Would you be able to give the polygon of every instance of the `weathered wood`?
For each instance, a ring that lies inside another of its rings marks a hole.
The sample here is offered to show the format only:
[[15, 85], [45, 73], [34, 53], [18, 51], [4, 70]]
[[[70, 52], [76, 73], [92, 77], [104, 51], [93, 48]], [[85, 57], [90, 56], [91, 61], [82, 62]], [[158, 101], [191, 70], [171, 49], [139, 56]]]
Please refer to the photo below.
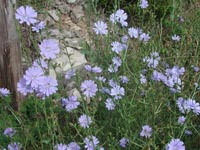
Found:
[[11, 0], [0, 0], [0, 87], [4, 87], [9, 89], [12, 93], [13, 102], [15, 109], [18, 109], [18, 107], [23, 98], [23, 96], [18, 92], [17, 91], [17, 83], [22, 75], [21, 54], [20, 49], [20, 45], [18, 37], [16, 30], [14, 16], [12, 5], [10, 1]]

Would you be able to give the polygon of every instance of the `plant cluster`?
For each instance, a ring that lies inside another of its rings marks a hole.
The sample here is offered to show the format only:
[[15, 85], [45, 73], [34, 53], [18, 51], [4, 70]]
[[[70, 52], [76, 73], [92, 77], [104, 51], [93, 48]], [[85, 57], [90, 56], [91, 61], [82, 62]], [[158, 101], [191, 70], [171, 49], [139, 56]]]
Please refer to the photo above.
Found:
[[[31, 149], [79, 150], [81, 149], [92, 150], [122, 149], [139, 150], [143, 149], [168, 150], [197, 150], [200, 146], [198, 142], [200, 138], [200, 122], [199, 117], [200, 113], [199, 90], [199, 68], [197, 64], [188, 60], [183, 61], [181, 55], [182, 46], [184, 42], [184, 37], [183, 32], [170, 32], [166, 41], [161, 32], [158, 36], [154, 35], [154, 26], [148, 31], [144, 24], [142, 27], [134, 26], [129, 27], [128, 18], [128, 14], [122, 9], [118, 9], [106, 20], [100, 19], [95, 22], [92, 28], [94, 40], [95, 50], [89, 49], [91, 63], [86, 64], [84, 68], [87, 73], [86, 79], [80, 78], [78, 70], [72, 66], [72, 68], [62, 75], [67, 80], [74, 80], [80, 95], [68, 95], [63, 83], [48, 73], [51, 66], [51, 60], [55, 59], [61, 50], [57, 39], [47, 38], [37, 43], [40, 55], [25, 72], [17, 85], [18, 91], [27, 96], [27, 100], [22, 105], [18, 115], [10, 108], [9, 90], [4, 88], [0, 88], [1, 99], [0, 106], [3, 115], [1, 116], [6, 122], [2, 125], [4, 128], [0, 139], [0, 143], [4, 143], [0, 147], [10, 150]], [[30, 6], [20, 6], [16, 11], [16, 18], [20, 24], [25, 24], [31, 27], [33, 32], [39, 32], [45, 27], [45, 23], [37, 20], [37, 12]], [[138, 9], [145, 10], [151, 6], [151, 1], [141, 0]], [[165, 46], [171, 45], [171, 52], [165, 52]], [[195, 78], [190, 84], [191, 75]], [[7, 121], [9, 117], [14, 121]]]

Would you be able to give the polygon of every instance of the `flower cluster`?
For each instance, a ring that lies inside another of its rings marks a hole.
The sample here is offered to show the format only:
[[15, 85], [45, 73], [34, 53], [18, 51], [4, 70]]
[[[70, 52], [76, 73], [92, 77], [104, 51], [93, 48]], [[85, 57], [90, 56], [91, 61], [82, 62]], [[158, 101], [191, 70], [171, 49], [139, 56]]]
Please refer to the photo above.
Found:
[[147, 65], [149, 68], [153, 68], [154, 69], [158, 66], [160, 59], [159, 53], [157, 52], [152, 52], [148, 58], [147, 56], [143, 58], [143, 62], [147, 63]]
[[128, 17], [127, 15], [128, 14], [123, 11], [125, 10], [120, 9], [118, 10], [114, 13], [110, 15], [110, 21], [113, 23], [118, 23], [116, 22], [120, 23], [123, 27], [129, 26], [128, 25], [127, 21], [126, 21]]
[[176, 103], [178, 107], [180, 112], [184, 114], [189, 113], [191, 110], [194, 114], [199, 115], [200, 113], [200, 104], [194, 100], [192, 99], [187, 99], [187, 100], [182, 97], [178, 98], [178, 99]]
[[79, 145], [75, 142], [73, 142], [69, 143], [68, 145], [66, 145], [62, 143], [58, 144], [54, 146], [54, 150], [80, 150], [81, 149]]
[[[27, 69], [24, 75], [19, 81], [17, 85], [17, 90], [23, 94], [24, 95], [35, 92], [38, 96], [44, 98], [56, 93], [58, 84], [56, 79], [50, 76], [46, 75], [45, 76], [46, 72], [44, 71], [48, 69], [48, 65], [44, 59], [38, 58], [33, 62], [32, 66]], [[21, 6], [16, 10], [16, 14], [15, 15], [17, 20], [19, 20], [20, 24], [25, 23], [28, 25], [33, 25], [32, 28], [33, 31], [39, 32], [39, 30], [43, 29], [45, 25], [45, 23], [41, 21], [37, 20], [37, 13], [32, 7], [28, 6]], [[56, 56], [60, 51], [59, 44], [57, 40], [53, 39], [44, 39], [39, 46], [41, 56], [44, 56], [45, 59], [52, 59], [56, 58]]]
[[114, 57], [113, 57], [112, 61], [112, 65], [111, 63], [109, 67], [108, 70], [110, 73], [117, 72], [122, 63], [122, 61], [120, 57], [116, 56]]
[[40, 20], [36, 19], [38, 15], [36, 11], [30, 6], [20, 6], [16, 11], [15, 16], [18, 21], [19, 19], [19, 23], [21, 24], [26, 23], [28, 26], [33, 25], [32, 27], [32, 31], [34, 31], [38, 32], [45, 27], [45, 23], [42, 21], [38, 21]]
[[22, 93], [23, 95], [27, 95], [28, 93], [32, 93], [35, 91], [38, 96], [44, 98], [49, 96], [55, 93], [56, 93], [58, 84], [56, 79], [50, 76], [45, 76], [44, 72], [41, 67], [35, 67], [33, 66], [27, 69], [23, 77], [20, 80], [17, 85], [17, 87], [18, 91]]
[[101, 68], [97, 66], [93, 67], [90, 65], [86, 65], [84, 66], [87, 71], [95, 73], [101, 73], [102, 71], [102, 69]]
[[178, 66], [173, 66], [175, 67], [169, 68], [166, 69], [164, 74], [158, 71], [154, 70], [152, 75], [152, 79], [155, 81], [161, 81], [167, 86], [168, 86], [171, 91], [175, 93], [177, 92], [181, 92], [181, 91], [183, 87], [183, 83], [180, 78], [184, 73], [185, 72], [185, 68], [183, 67], [179, 68]]
[[144, 41], [144, 43], [147, 43], [150, 39], [150, 38], [149, 34], [142, 32], [142, 29], [138, 28], [131, 27], [128, 29], [128, 33], [131, 38], [139, 39], [139, 41]]

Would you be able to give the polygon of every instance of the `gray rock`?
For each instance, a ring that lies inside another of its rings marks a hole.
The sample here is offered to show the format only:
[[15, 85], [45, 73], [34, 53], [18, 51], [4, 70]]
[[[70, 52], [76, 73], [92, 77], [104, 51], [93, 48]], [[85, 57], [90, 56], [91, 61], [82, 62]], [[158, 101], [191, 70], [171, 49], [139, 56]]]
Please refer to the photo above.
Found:
[[55, 0], [55, 4], [59, 6], [63, 4], [62, 3], [60, 0]]
[[79, 91], [75, 88], [66, 93], [69, 95], [77, 96], [79, 100], [80, 98], [81, 100], [81, 95]]
[[52, 76], [56, 76], [56, 73], [61, 73], [65, 72], [73, 67], [73, 68], [76, 67], [82, 66], [83, 64], [87, 63], [87, 61], [85, 57], [86, 56], [82, 54], [78, 51], [74, 49], [70, 48], [67, 49], [62, 51], [69, 52], [68, 54], [61, 52], [63, 53], [59, 55], [56, 59], [52, 60], [52, 64], [55, 65], [56, 65], [55, 71], [52, 69], [50, 69], [50, 73]]
[[66, 51], [68, 55], [72, 55], [74, 53], [74, 49], [70, 47], [68, 47], [67, 46]]
[[58, 20], [59, 22], [59, 16], [57, 15], [57, 11], [55, 10], [49, 10], [48, 13], [50, 17], [52, 17], [53, 20], [57, 22]]
[[71, 7], [67, 4], [62, 4], [64, 5], [59, 5], [58, 9], [59, 9], [62, 14], [69, 14], [71, 10]]
[[49, 29], [49, 35], [52, 37], [61, 38], [62, 36], [62, 35], [59, 30], [60, 29]]
[[77, 34], [74, 32], [67, 30], [63, 30], [62, 32], [64, 37], [69, 38], [77, 37]]
[[81, 49], [80, 44], [81, 39], [79, 38], [65, 38], [65, 42], [67, 42], [67, 45], [70, 47], [78, 49]]
[[71, 17], [76, 24], [84, 15], [83, 7], [79, 5], [75, 6], [72, 10], [71, 15]]
[[73, 4], [77, 2], [77, 0], [67, 0], [67, 3]]
[[49, 25], [47, 26], [53, 26], [55, 24], [55, 20], [53, 20], [53, 18], [49, 16], [46, 16], [44, 20], [45, 23]]

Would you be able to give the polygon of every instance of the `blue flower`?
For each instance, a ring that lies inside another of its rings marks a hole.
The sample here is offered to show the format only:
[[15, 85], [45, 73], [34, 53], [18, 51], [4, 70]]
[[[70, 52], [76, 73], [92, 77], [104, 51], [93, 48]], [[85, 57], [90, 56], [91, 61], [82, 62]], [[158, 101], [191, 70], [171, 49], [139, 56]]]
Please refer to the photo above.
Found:
[[84, 147], [88, 150], [95, 150], [98, 144], [99, 144], [99, 140], [94, 136], [89, 136], [84, 139], [85, 146]]
[[114, 97], [115, 100], [121, 99], [123, 95], [124, 97], [125, 93], [124, 88], [119, 86], [120, 85], [117, 85], [115, 86], [111, 89], [111, 91], [110, 95]]
[[127, 21], [126, 21], [128, 17], [127, 15], [128, 14], [123, 11], [125, 10], [120, 9], [118, 10], [117, 10], [115, 14], [116, 20], [120, 23], [121, 23], [122, 26], [128, 26], [128, 25]]
[[8, 96], [10, 93], [10, 91], [6, 88], [0, 88], [0, 95], [4, 96]]
[[40, 50], [40, 54], [44, 56], [45, 56], [46, 59], [52, 59], [56, 58], [56, 56], [60, 51], [59, 44], [57, 40], [55, 39], [44, 39], [39, 46]]
[[20, 150], [22, 147], [20, 143], [12, 142], [14, 143], [11, 143], [7, 146], [8, 150]]
[[94, 81], [90, 80], [85, 80], [81, 85], [81, 89], [83, 93], [86, 97], [94, 97], [96, 94], [97, 90], [97, 86]]
[[80, 106], [80, 102], [78, 101], [76, 96], [70, 96], [68, 99], [64, 98], [63, 97], [61, 101], [63, 106], [65, 106], [66, 111], [69, 112], [70, 112], [75, 109], [78, 108], [79, 104]]
[[140, 28], [136, 28], [132, 27], [128, 29], [128, 33], [131, 38], [138, 38], [140, 34], [142, 31]]
[[142, 126], [142, 131], [140, 132], [140, 136], [148, 138], [150, 138], [152, 134], [152, 129], [149, 125], [146, 125]]
[[56, 145], [55, 145], [54, 149], [57, 150], [67, 150], [67, 145], [61, 143]]
[[123, 139], [120, 139], [119, 144], [120, 142], [120, 146], [124, 148], [127, 147], [128, 143], [129, 143], [129, 139], [125, 138], [121, 138]]
[[58, 87], [58, 83], [56, 79], [50, 76], [45, 76], [40, 80], [41, 82], [37, 91], [37, 94], [42, 97], [44, 98], [49, 96], [55, 93], [56, 93], [57, 89], [58, 91], [57, 85]]
[[32, 31], [34, 31], [38, 32], [44, 28], [46, 24], [44, 24], [46, 23], [42, 21], [40, 22], [36, 24], [35, 23], [33, 27], [32, 25]]
[[179, 42], [181, 38], [179, 38], [181, 37], [175, 34], [172, 36], [172, 40], [178, 42]]
[[92, 122], [91, 117], [84, 114], [80, 116], [78, 120], [81, 127], [85, 128], [89, 128], [89, 126]]
[[65, 74], [65, 79], [69, 80], [74, 76], [76, 75], [75, 70], [73, 69], [68, 70]]
[[179, 139], [173, 139], [170, 141], [171, 142], [167, 144], [166, 149], [167, 150], [185, 150], [185, 146], [183, 142]]
[[33, 24], [35, 24], [37, 22], [36, 17], [37, 17], [37, 13], [32, 7], [28, 6], [19, 6], [21, 7], [17, 8], [15, 15], [16, 19], [20, 21], [19, 22], [20, 24], [25, 23], [28, 25]]
[[114, 110], [115, 109], [115, 105], [114, 101], [110, 98], [106, 99], [105, 105], [106, 103], [106, 108], [109, 110]]
[[106, 35], [108, 32], [107, 28], [107, 24], [102, 21], [99, 21], [95, 23], [94, 24], [95, 27], [93, 29], [98, 36], [98, 34], [102, 35]]
[[180, 116], [178, 119], [178, 123], [181, 125], [183, 125], [186, 119], [184, 116]]
[[12, 137], [16, 132], [16, 130], [12, 128], [6, 128], [4, 131], [4, 135], [8, 137]]
[[148, 1], [146, 0], [140, 0], [140, 7], [143, 9], [148, 7]]
[[41, 67], [30, 67], [29, 69], [28, 67], [28, 71], [27, 69], [24, 76], [24, 78], [26, 82], [27, 87], [29, 85], [32, 87], [30, 88], [37, 89], [40, 84], [41, 84], [41, 80], [44, 76], [44, 72]]
[[116, 41], [115, 41], [111, 43], [112, 49], [112, 51], [116, 52], [118, 55], [124, 48], [124, 47], [120, 42]]
[[65, 150], [80, 150], [81, 149], [79, 145], [75, 142], [72, 142], [67, 145], [67, 149]]

